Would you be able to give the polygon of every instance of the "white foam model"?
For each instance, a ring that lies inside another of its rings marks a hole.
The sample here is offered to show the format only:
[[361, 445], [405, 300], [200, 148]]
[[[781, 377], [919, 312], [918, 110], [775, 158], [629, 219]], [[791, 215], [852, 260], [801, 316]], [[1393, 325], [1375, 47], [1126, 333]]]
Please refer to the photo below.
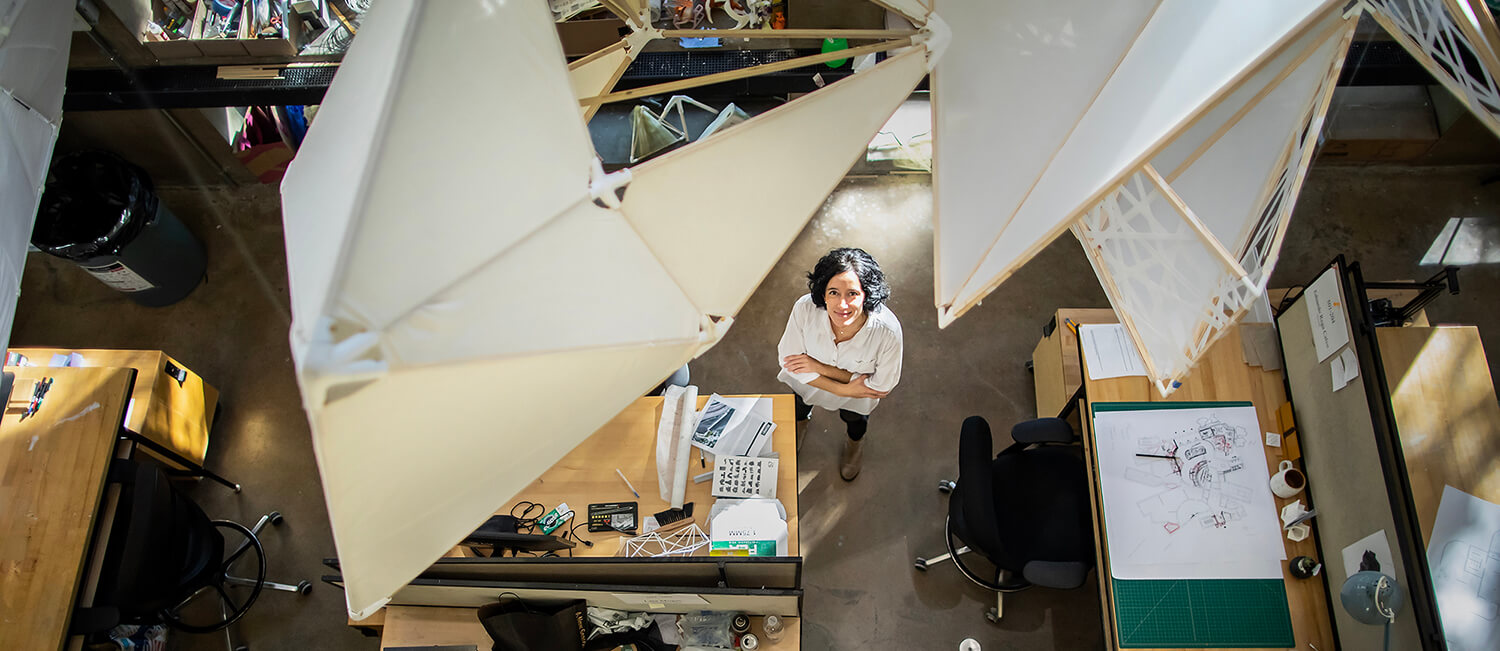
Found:
[[1489, 9], [1482, 0], [1362, 0], [1362, 7], [1460, 101], [1493, 132], [1500, 136], [1500, 86], [1494, 76], [1500, 73], [1500, 32]]
[[952, 53], [941, 60], [934, 75], [936, 268], [936, 299], [940, 325], [951, 323], [1066, 229], [1079, 236], [1116, 310], [1141, 351], [1149, 373], [1164, 396], [1191, 368], [1192, 362], [1263, 291], [1297, 190], [1354, 22], [1339, 13], [1342, 2], [1285, 0], [1249, 4], [1215, 0], [1138, 0], [1100, 5], [1079, 0], [1044, 3], [951, 3], [939, 0], [935, 8], [953, 28]]
[[[754, 289], [880, 127], [928, 71], [927, 48], [918, 47], [706, 139], [621, 173], [602, 174], [579, 112], [579, 77], [570, 75], [546, 6], [540, 2], [445, 1], [376, 3], [348, 54], [282, 187], [293, 317], [290, 342], [310, 423], [351, 615], [362, 619], [570, 450], [661, 379], [716, 342]], [[485, 84], [457, 84], [444, 72], [475, 61], [489, 62]], [[729, 169], [737, 187], [770, 188], [721, 201]]]
[[71, 40], [72, 4], [45, 0], [0, 0], [0, 351], [6, 347], [11, 329], [33, 225], [60, 124], [65, 75]]

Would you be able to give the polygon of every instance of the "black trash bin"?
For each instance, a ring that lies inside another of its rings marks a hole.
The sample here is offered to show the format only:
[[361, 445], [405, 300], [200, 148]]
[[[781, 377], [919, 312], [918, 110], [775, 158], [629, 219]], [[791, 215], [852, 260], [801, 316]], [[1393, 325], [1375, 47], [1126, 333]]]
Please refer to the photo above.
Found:
[[51, 164], [32, 237], [32, 244], [49, 254], [70, 260], [107, 285], [124, 293], [141, 305], [156, 307], [172, 304], [189, 295], [203, 279], [206, 264], [203, 247], [193, 234], [160, 202], [145, 171], [113, 154], [94, 151], [61, 155]]

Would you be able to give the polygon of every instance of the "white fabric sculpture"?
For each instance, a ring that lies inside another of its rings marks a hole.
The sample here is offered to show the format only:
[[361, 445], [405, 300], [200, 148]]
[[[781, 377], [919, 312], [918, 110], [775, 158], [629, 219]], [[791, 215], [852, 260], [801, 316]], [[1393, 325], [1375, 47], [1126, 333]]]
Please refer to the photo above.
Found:
[[0, 350], [4, 350], [10, 334], [32, 228], [60, 123], [65, 74], [71, 39], [72, 3], [43, 0], [0, 0], [0, 295]]
[[1044, 3], [939, 2], [935, 8], [953, 28], [952, 51], [934, 73], [936, 268], [938, 320], [944, 327], [973, 306], [1058, 235], [1070, 228], [1081, 242], [1117, 313], [1141, 351], [1150, 376], [1164, 396], [1189, 372], [1195, 359], [1264, 291], [1354, 26], [1337, 0], [1271, 0], [1251, 4], [1226, 0], [1132, 0], [1101, 5], [1083, 0]]
[[1491, 13], [1482, 0], [1363, 0], [1362, 7], [1460, 101], [1493, 132], [1500, 136], [1500, 88], [1494, 75], [1500, 71], [1500, 32]]
[[[290, 340], [322, 479], [351, 615], [363, 619], [562, 456], [657, 382], [716, 342], [751, 293], [885, 121], [929, 70], [932, 44], [911, 47], [875, 66], [708, 138], [619, 173], [602, 174], [579, 112], [580, 97], [610, 85], [570, 75], [546, 5], [540, 2], [432, 1], [377, 3], [369, 14], [282, 186], [293, 321]], [[719, 174], [732, 167], [740, 182], [759, 189], [727, 203], [712, 195]], [[456, 84], [445, 71], [485, 61], [485, 84]]]

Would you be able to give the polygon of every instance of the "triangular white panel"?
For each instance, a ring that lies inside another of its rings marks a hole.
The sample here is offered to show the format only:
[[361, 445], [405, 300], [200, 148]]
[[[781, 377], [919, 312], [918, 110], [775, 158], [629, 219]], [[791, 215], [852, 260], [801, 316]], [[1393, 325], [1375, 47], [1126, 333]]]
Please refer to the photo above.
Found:
[[66, 66], [70, 51], [72, 4], [47, 0], [16, 0], [0, 3], [0, 350], [7, 344], [12, 325], [30, 236], [60, 122]]
[[[388, 329], [384, 339], [392, 363], [437, 364], [477, 357], [508, 356], [580, 347], [603, 347], [698, 338], [700, 315], [618, 212], [583, 201], [473, 272], [453, 288], [438, 295]], [[623, 279], [628, 279], [629, 291], [615, 287]], [[609, 327], [601, 327], [600, 317], [608, 319]], [[502, 323], [504, 336], [496, 336]]]
[[1210, 231], [1231, 253], [1243, 249], [1265, 200], [1264, 191], [1281, 169], [1282, 160], [1326, 78], [1332, 61], [1341, 58], [1347, 49], [1339, 47], [1350, 22], [1334, 15], [1283, 50], [1270, 63], [1227, 96], [1225, 100], [1170, 143], [1151, 162]]
[[1141, 351], [1151, 377], [1165, 396], [1190, 371], [1193, 364], [1249, 307], [1262, 292], [1274, 266], [1276, 241], [1268, 247], [1262, 238], [1282, 233], [1295, 195], [1354, 26], [1335, 13], [1234, 91], [1196, 127], [1185, 131], [1155, 161], [1178, 166], [1180, 173], [1172, 182], [1144, 168], [1086, 213], [1073, 229], [1088, 254], [1112, 304]]
[[370, 170], [368, 164], [377, 157], [381, 132], [388, 126], [385, 118], [393, 101], [401, 63], [411, 42], [406, 36], [418, 7], [413, 3], [389, 3], [379, 11], [371, 11], [359, 27], [361, 36], [353, 41], [322, 103], [315, 128], [309, 129], [295, 158], [291, 161], [281, 186], [293, 322], [292, 352], [296, 357], [315, 336], [316, 321], [323, 315], [343, 259], [343, 251], [367, 199]]
[[1059, 0], [1048, 2], [973, 2], [966, 0], [937, 0], [937, 11], [952, 28], [953, 39], [933, 74], [934, 181], [937, 306], [951, 305], [1008, 219], [1086, 111], [1160, 0], [1130, 0], [1102, 3], [1091, 0]]
[[[438, 2], [420, 2], [407, 27], [410, 41], [396, 82], [400, 85], [374, 134], [380, 148], [363, 189], [365, 204], [351, 235], [339, 283], [341, 300], [333, 316], [373, 328], [384, 327], [436, 292], [441, 291], [584, 196], [593, 152], [567, 74], [563, 55], [546, 5], [526, 1], [504, 12], [477, 0]], [[444, 73], [460, 63], [485, 62], [484, 83], [456, 83]], [[339, 112], [379, 108], [345, 106]]]
[[[632, 168], [633, 179], [621, 205], [624, 214], [694, 303], [710, 315], [734, 315], [865, 148], [869, 141], [926, 73], [926, 51], [920, 47], [751, 119], [728, 131]], [[746, 190], [729, 200], [724, 199], [726, 177]]]
[[[690, 359], [698, 344], [692, 341], [612, 349], [587, 349], [407, 370], [389, 374], [332, 403], [313, 417], [314, 441], [350, 611], [361, 617], [422, 571], [486, 519], [498, 507], [636, 398], [640, 387], [656, 382]], [[558, 405], [558, 409], [535, 409], [537, 404]]]
[[[1272, 56], [1316, 20], [1337, 8], [1334, 1], [1279, 0], [1257, 3], [1197, 0], [1163, 0], [1099, 93], [1018, 205], [995, 206], [1001, 215], [986, 254], [964, 282], [951, 306], [940, 310], [940, 324], [946, 324], [985, 295], [1072, 223], [1084, 208], [1105, 195], [1113, 183], [1128, 176], [1134, 166], [1146, 160], [1220, 96], [1251, 74], [1256, 64]], [[941, 199], [937, 206], [940, 230], [946, 227]], [[1029, 129], [1034, 125], [1018, 123], [1012, 128]], [[941, 94], [944, 81], [941, 77], [935, 82]], [[1015, 101], [1030, 101], [1022, 94]]]
[[[734, 314], [879, 128], [927, 71], [926, 47], [919, 47], [809, 95], [628, 171], [605, 175], [590, 146], [577, 97], [599, 95], [628, 60], [622, 47], [567, 69], [546, 9], [539, 2], [429, 1], [375, 4], [283, 186], [294, 326], [291, 341], [353, 615], [364, 616], [480, 523], [497, 507], [635, 398], [724, 335]], [[446, 71], [487, 61], [484, 84], [454, 84]], [[724, 202], [725, 179], [755, 190]]]
[[1491, 42], [1497, 37], [1493, 17], [1484, 3], [1465, 0], [1365, 0], [1364, 5], [1381, 26], [1406, 48], [1431, 74], [1491, 130], [1500, 136], [1500, 83], [1495, 76], [1500, 73], [1500, 43]]

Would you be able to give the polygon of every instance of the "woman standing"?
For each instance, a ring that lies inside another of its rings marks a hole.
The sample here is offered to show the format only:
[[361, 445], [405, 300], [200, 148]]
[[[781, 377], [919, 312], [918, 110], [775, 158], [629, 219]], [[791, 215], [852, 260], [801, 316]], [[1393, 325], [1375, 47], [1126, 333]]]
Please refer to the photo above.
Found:
[[869, 414], [899, 381], [902, 361], [903, 341], [899, 321], [885, 304], [891, 291], [875, 259], [859, 248], [839, 248], [823, 256], [808, 275], [809, 294], [802, 296], [792, 307], [790, 318], [778, 346], [782, 369], [777, 378], [797, 393], [796, 431], [799, 450], [814, 406], [838, 412], [848, 431], [840, 466], [840, 476], [847, 481], [855, 479], [861, 468], [863, 439], [868, 426]]

